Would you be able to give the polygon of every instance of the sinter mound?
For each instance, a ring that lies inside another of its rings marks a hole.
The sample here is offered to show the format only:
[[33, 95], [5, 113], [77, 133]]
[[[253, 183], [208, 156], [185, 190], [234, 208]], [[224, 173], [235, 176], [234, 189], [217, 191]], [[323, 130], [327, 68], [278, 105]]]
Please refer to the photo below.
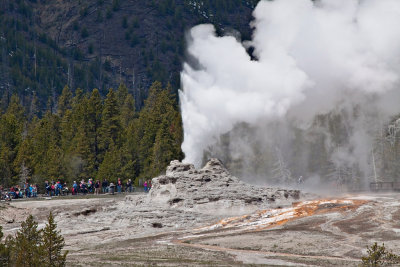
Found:
[[214, 158], [209, 160], [205, 166], [201, 169], [195, 169], [194, 165], [180, 162], [176, 160], [171, 162], [166, 171], [166, 175], [162, 175], [152, 179], [152, 188], [149, 195], [149, 201], [160, 203], [167, 204], [171, 207], [178, 208], [192, 209], [196, 211], [224, 214], [230, 214], [247, 213], [251, 210], [264, 209], [274, 207], [281, 205], [287, 205], [300, 198], [301, 194], [299, 190], [287, 190], [276, 188], [257, 187], [244, 183], [237, 178], [231, 175], [223, 165], [220, 160]]

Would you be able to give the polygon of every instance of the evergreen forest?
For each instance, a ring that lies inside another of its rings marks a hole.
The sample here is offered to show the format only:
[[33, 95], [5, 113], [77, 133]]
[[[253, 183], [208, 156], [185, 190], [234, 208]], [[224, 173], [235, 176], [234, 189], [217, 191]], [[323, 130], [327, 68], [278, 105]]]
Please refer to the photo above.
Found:
[[127, 179], [150, 178], [162, 173], [171, 159], [183, 159], [183, 154], [180, 148], [183, 136], [181, 118], [175, 96], [171, 92], [171, 87], [163, 88], [160, 82], [154, 82], [149, 91], [149, 95], [140, 111], [136, 113], [134, 97], [128, 92], [126, 85], [121, 84], [117, 90], [110, 89], [104, 98], [100, 95], [99, 90], [95, 89], [89, 93], [85, 93], [79, 88], [73, 93], [66, 85], [54, 106], [50, 104], [43, 115], [39, 117], [39, 110], [34, 100], [28, 109], [22, 106], [21, 101], [17, 95], [13, 95], [8, 106], [0, 112], [0, 184], [6, 187], [26, 181], [33, 183], [41, 183], [47, 180], [59, 180], [69, 183], [74, 180], [92, 178], [101, 180], [105, 178], [110, 180]]

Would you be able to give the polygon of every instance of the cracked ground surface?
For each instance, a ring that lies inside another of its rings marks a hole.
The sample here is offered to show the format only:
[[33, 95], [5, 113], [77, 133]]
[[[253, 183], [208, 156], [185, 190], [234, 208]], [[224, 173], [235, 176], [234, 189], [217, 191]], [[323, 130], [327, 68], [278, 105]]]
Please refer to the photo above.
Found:
[[333, 198], [298, 201], [287, 206], [274, 209], [251, 211], [247, 214], [238, 216], [229, 216], [168, 207], [164, 205], [143, 201], [148, 197], [140, 194], [125, 196], [111, 196], [57, 199], [36, 201], [15, 201], [8, 205], [1, 204], [0, 213], [0, 222], [6, 235], [14, 233], [28, 214], [32, 214], [39, 223], [39, 228], [43, 226], [50, 210], [55, 214], [57, 224], [65, 239], [69, 266], [245, 266], [357, 266], [367, 246], [375, 242], [382, 243], [396, 254], [400, 254], [400, 193], [372, 194], [363, 194], [342, 196]]

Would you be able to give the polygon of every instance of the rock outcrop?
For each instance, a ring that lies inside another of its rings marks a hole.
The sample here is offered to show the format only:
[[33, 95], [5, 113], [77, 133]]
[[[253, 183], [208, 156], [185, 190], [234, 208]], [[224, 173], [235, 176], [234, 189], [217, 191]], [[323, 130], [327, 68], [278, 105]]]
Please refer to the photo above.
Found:
[[150, 192], [148, 200], [154, 203], [165, 204], [172, 208], [183, 208], [204, 213], [233, 214], [237, 214], [248, 213], [249, 211], [291, 204], [294, 201], [302, 197], [299, 190], [287, 190], [275, 188], [258, 187], [244, 183], [237, 178], [231, 175], [223, 165], [220, 160], [213, 158], [201, 169], [196, 169], [192, 164], [182, 163], [178, 161], [172, 161], [168, 167], [165, 174], [152, 179], [152, 188]]

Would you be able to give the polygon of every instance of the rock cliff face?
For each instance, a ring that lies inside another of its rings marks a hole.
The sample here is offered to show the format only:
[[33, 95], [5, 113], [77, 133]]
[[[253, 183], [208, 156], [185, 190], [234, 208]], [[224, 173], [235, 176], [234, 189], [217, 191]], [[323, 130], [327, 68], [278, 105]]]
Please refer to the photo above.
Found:
[[237, 178], [231, 175], [219, 160], [214, 158], [209, 161], [202, 169], [195, 169], [192, 164], [182, 163], [178, 161], [172, 161], [167, 169], [166, 174], [152, 179], [152, 188], [149, 195], [149, 201], [154, 203], [165, 204], [172, 208], [183, 208], [204, 213], [235, 214], [247, 213], [252, 210], [263, 209], [289, 204], [303, 197], [299, 190], [287, 190], [276, 188], [269, 188], [253, 186], [242, 182]]

